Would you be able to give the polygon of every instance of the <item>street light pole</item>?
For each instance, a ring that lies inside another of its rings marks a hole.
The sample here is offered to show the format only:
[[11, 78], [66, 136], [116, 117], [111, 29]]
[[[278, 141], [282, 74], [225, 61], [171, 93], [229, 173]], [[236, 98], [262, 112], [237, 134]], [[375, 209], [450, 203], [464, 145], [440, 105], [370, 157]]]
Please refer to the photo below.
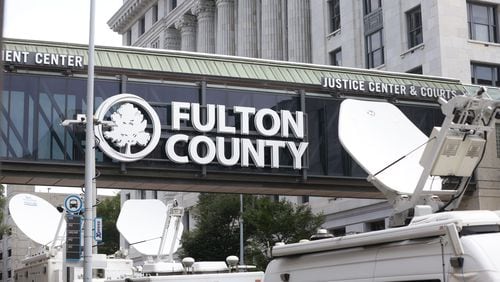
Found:
[[95, 17], [95, 0], [90, 0], [90, 7], [89, 41], [88, 50], [88, 77], [87, 81], [86, 114], [85, 162], [85, 202], [84, 225], [84, 253], [83, 257], [84, 261], [84, 265], [83, 282], [92, 282], [93, 234], [93, 205], [95, 196], [93, 187], [95, 187], [95, 152], [94, 121], [94, 49]]

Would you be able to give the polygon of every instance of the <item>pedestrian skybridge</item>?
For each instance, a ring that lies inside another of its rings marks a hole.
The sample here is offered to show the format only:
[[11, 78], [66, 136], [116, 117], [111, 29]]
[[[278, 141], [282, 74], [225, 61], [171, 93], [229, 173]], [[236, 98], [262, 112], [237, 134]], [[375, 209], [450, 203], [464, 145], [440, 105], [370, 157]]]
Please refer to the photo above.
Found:
[[[466, 94], [466, 88], [456, 80], [424, 76], [316, 65], [150, 49], [110, 47], [96, 47], [95, 92], [96, 117], [99, 110], [102, 123], [97, 131], [96, 158], [97, 186], [104, 188], [322, 196], [361, 198], [382, 198], [382, 194], [366, 181], [366, 174], [344, 151], [338, 140], [337, 125], [340, 102], [347, 97], [365, 99], [388, 100], [397, 105], [422, 131], [429, 134], [433, 126], [441, 123], [443, 118], [436, 102], [437, 97], [449, 98]], [[0, 183], [60, 186], [83, 186], [84, 178], [85, 127], [77, 122], [85, 110], [87, 49], [85, 45], [6, 39], [2, 51], [5, 68], [0, 110]], [[69, 126], [61, 126], [63, 120], [75, 120]], [[131, 95], [115, 96], [124, 92]]]

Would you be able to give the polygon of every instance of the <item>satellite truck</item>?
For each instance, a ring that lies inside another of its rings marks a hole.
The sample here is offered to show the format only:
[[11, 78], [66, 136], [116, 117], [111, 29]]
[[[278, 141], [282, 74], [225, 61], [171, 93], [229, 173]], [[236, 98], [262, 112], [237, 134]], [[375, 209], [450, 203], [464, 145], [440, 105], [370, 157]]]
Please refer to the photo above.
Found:
[[[39, 245], [35, 248], [29, 248], [25, 257], [21, 262], [22, 266], [14, 269], [13, 281], [20, 282], [54, 282], [71, 281], [75, 282], [82, 281], [83, 267], [80, 261], [72, 261], [67, 257], [66, 248], [67, 223], [64, 210], [59, 210], [47, 201], [37, 196], [30, 194], [21, 193], [13, 196], [9, 201], [9, 212], [17, 227], [30, 239]], [[132, 260], [124, 258], [109, 258], [104, 254], [94, 254], [93, 281], [103, 281], [107, 279], [124, 277], [128, 275], [133, 275]]]
[[[429, 139], [393, 105], [388, 103], [347, 99], [341, 103], [339, 122], [339, 138], [346, 151], [369, 173], [368, 180], [381, 191], [393, 206], [393, 213], [389, 220], [391, 228], [383, 230], [290, 244], [278, 244], [272, 248], [273, 259], [265, 270], [264, 282], [353, 281], [424, 281], [428, 282], [447, 281], [500, 281], [500, 211], [454, 211], [458, 206], [474, 171], [484, 154], [488, 134], [500, 119], [500, 101], [493, 101], [482, 87], [474, 97], [456, 96], [448, 101], [438, 99], [445, 117], [441, 128], [434, 128]], [[454, 189], [443, 189], [442, 180], [454, 179]]]
[[162, 201], [154, 199], [144, 200], [126, 200], [123, 205], [116, 223], [117, 229], [130, 245], [145, 258], [145, 263], [135, 266], [136, 270], [133, 275], [128, 275], [124, 278], [105, 280], [109, 282], [160, 282], [175, 281], [198, 282], [261, 282], [264, 274], [262, 271], [250, 271], [256, 267], [242, 265], [238, 265], [239, 261], [238, 257], [234, 256], [227, 257], [226, 261], [196, 261], [188, 256], [177, 262], [174, 256], [179, 247], [183, 229], [182, 219], [183, 213], [183, 208], [179, 206], [175, 200], [166, 206]]

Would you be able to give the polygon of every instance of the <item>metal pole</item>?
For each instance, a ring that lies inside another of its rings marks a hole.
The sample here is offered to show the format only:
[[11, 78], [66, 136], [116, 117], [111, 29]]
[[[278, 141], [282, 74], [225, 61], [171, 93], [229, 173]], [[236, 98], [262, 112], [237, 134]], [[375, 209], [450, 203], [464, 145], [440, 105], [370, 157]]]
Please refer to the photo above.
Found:
[[84, 265], [83, 282], [92, 282], [93, 234], [93, 206], [94, 200], [95, 172], [95, 140], [93, 127], [94, 125], [93, 119], [94, 107], [94, 47], [95, 13], [95, 0], [90, 0], [90, 7], [89, 41], [88, 52], [88, 69], [87, 92], [86, 127], [85, 160], [85, 203], [84, 226]]
[[240, 194], [240, 265], [244, 265], [245, 264], [244, 259], [244, 240], [243, 233], [244, 235], [243, 224], [243, 194]]

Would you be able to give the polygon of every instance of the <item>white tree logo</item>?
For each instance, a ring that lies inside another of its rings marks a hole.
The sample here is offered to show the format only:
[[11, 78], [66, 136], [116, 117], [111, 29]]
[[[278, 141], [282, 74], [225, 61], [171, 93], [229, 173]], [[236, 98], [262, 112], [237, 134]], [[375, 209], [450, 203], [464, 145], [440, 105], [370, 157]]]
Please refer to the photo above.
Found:
[[104, 136], [112, 141], [118, 148], [125, 148], [124, 153], [129, 155], [131, 152], [131, 147], [135, 145], [146, 146], [150, 139], [151, 135], [145, 131], [147, 125], [147, 121], [144, 118], [143, 114], [131, 103], [125, 103], [118, 108], [118, 110], [111, 115], [111, 119], [115, 124], [110, 131], [104, 132]]
[[[141, 97], [131, 94], [124, 93], [110, 97], [101, 104], [96, 111], [95, 118], [101, 122], [94, 126], [95, 135], [101, 142], [98, 143], [99, 148], [108, 156], [118, 161], [125, 162], [130, 162], [137, 161], [145, 157], [153, 151], [159, 142], [161, 133], [161, 124], [158, 116], [154, 109]], [[120, 105], [116, 112], [111, 113], [111, 121], [112, 125], [110, 130], [106, 130], [103, 126], [107, 113], [116, 105]], [[152, 129], [151, 133], [145, 131], [148, 123], [147, 120], [151, 120]], [[141, 146], [145, 148], [136, 152], [132, 152], [132, 147], [137, 145]], [[148, 115], [148, 119], [145, 119], [144, 115]], [[116, 147], [121, 148], [119, 152]]]

